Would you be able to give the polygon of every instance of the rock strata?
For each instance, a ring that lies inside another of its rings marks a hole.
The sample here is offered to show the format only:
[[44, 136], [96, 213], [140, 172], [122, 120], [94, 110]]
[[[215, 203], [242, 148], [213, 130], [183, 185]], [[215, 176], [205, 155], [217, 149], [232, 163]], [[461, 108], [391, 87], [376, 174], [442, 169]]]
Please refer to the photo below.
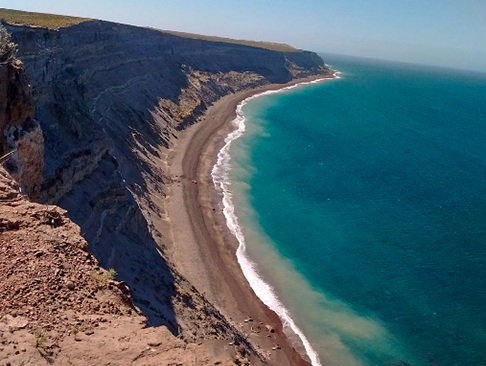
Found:
[[[13, 326], [15, 317], [29, 324], [17, 330], [20, 339], [35, 338], [37, 343], [46, 343], [39, 353], [46, 362], [75, 363], [76, 356], [105, 342], [112, 329], [119, 329], [120, 335], [115, 341], [122, 353], [109, 356], [116, 360], [125, 355], [134, 364], [142, 364], [153, 356], [178, 358], [184, 355], [198, 357], [197, 364], [214, 364], [215, 357], [221, 357], [220, 364], [259, 364], [266, 361], [265, 356], [195, 288], [178, 273], [166, 250], [171, 237], [165, 225], [164, 197], [172, 180], [166, 173], [167, 152], [186, 128], [197, 121], [213, 103], [228, 94], [272, 83], [284, 83], [299, 77], [330, 74], [319, 57], [311, 52], [280, 52], [256, 47], [186, 38], [154, 30], [98, 21], [90, 21], [59, 29], [6, 25], [18, 47], [19, 61], [12, 58], [0, 67], [0, 156], [12, 152], [3, 162], [8, 171], [1, 170], [3, 199], [0, 213], [1, 271], [7, 280], [1, 283], [2, 304], [0, 317], [7, 328]], [[142, 351], [125, 343], [141, 334], [151, 339]], [[99, 364], [107, 352], [84, 359], [85, 364]], [[103, 268], [112, 268], [123, 283], [112, 280]], [[27, 195], [43, 204], [27, 202], [19, 193]], [[4, 351], [8, 357], [18, 356], [14, 350]], [[10, 342], [4, 333], [0, 333], [0, 342]], [[142, 331], [146, 325], [161, 326], [148, 331]], [[107, 321], [115, 324], [98, 332]], [[194, 360], [186, 358], [181, 364], [192, 364]], [[61, 346], [70, 351], [58, 353]], [[165, 364], [157, 358], [152, 364]]]
[[[192, 324], [177, 324], [177, 314], [184, 304], [174, 304], [174, 272], [164, 255], [168, 234], [162, 226], [153, 224], [164, 216], [163, 198], [171, 181], [165, 174], [167, 149], [186, 127], [197, 121], [210, 105], [223, 96], [241, 90], [271, 83], [286, 82], [296, 77], [328, 73], [321, 58], [311, 52], [280, 52], [254, 47], [184, 38], [154, 30], [98, 21], [90, 21], [60, 29], [49, 29], [6, 25], [19, 49], [18, 56], [25, 64], [26, 73], [32, 86], [36, 108], [34, 117], [39, 121], [44, 137], [44, 165], [41, 201], [59, 205], [67, 210], [70, 218], [79, 225], [89, 244], [89, 250], [105, 268], [113, 267], [133, 291], [134, 300], [153, 325], [166, 324], [175, 332], [184, 332], [186, 327], [193, 329]], [[156, 203], [153, 196], [161, 198]]]
[[42, 180], [43, 166], [43, 151], [44, 145], [42, 132], [39, 124], [34, 118], [34, 107], [31, 89], [24, 71], [22, 62], [15, 58], [15, 47], [5, 29], [0, 27], [0, 36], [4, 46], [0, 55], [0, 132], [0, 157], [12, 152], [7, 162], [8, 169], [19, 183], [23, 193], [35, 199], [39, 197]]

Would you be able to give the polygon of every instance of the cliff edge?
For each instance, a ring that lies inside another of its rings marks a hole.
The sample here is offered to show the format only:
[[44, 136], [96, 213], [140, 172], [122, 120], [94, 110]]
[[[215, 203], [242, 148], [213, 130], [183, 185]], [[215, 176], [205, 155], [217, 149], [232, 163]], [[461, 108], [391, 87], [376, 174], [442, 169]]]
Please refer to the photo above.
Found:
[[131, 301], [146, 317], [148, 326], [163, 326], [174, 336], [181, 337], [186, 345], [203, 341], [215, 343], [223, 351], [230, 341], [234, 352], [227, 359], [236, 362], [234, 347], [240, 347], [241, 360], [265, 361], [265, 357], [195, 288], [180, 275], [167, 250], [171, 239], [166, 226], [164, 199], [172, 179], [166, 173], [167, 154], [170, 148], [188, 126], [196, 122], [213, 103], [228, 94], [268, 84], [286, 83], [294, 79], [315, 75], [327, 76], [331, 74], [317, 54], [303, 51], [283, 52], [250, 46], [182, 37], [152, 29], [141, 28], [101, 21], [87, 21], [64, 28], [53, 29], [5, 24], [14, 42], [18, 44], [18, 58], [24, 63], [25, 73], [20, 62], [11, 57], [0, 69], [1, 85], [0, 156], [13, 152], [4, 165], [20, 187], [20, 192], [41, 203], [61, 206], [63, 220], [71, 220], [79, 226], [93, 261], [105, 268], [112, 268], [131, 291]]

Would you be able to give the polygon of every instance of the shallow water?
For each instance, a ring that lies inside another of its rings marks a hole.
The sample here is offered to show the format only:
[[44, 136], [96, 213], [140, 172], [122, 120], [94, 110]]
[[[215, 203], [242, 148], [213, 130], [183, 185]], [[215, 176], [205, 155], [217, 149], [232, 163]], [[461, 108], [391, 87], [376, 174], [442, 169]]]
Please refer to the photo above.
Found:
[[319, 356], [320, 363], [327, 365], [420, 365], [486, 365], [486, 245], [486, 75], [374, 61], [329, 56], [324, 59], [342, 73], [341, 78], [253, 99], [242, 108], [246, 120], [246, 133], [231, 145], [230, 189], [235, 212], [247, 244], [246, 253], [257, 265], [258, 274], [269, 284]]

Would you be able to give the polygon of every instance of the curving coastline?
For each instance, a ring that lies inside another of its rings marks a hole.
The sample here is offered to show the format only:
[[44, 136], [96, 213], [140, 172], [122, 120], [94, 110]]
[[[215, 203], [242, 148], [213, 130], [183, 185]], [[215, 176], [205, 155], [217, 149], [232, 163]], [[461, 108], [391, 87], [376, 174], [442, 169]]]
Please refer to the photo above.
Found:
[[[274, 93], [303, 84], [335, 77], [335, 75], [319, 75], [303, 79], [298, 79], [286, 84], [272, 84], [227, 96], [223, 98], [210, 107], [200, 122], [189, 129], [181, 141], [179, 141], [169, 156], [170, 173], [178, 184], [173, 184], [166, 209], [170, 222], [173, 242], [172, 257], [182, 273], [220, 309], [240, 329], [247, 335], [249, 339], [269, 362], [276, 365], [320, 365], [317, 355], [289, 316], [284, 308], [273, 306], [279, 302], [273, 294], [270, 301], [262, 296], [259, 292], [248, 266], [241, 263], [246, 259], [241, 243], [235, 235], [235, 230], [228, 227], [225, 212], [229, 206], [222, 203], [223, 192], [216, 191], [212, 173], [218, 162], [218, 155], [227, 142], [225, 140], [235, 127], [233, 122], [242, 103], [265, 93]], [[283, 321], [290, 325], [303, 344], [294, 348], [283, 330]], [[260, 329], [272, 329], [272, 333], [265, 337], [264, 332]]]
[[271, 90], [256, 94], [245, 99], [238, 104], [236, 112], [237, 116], [232, 122], [237, 128], [237, 129], [228, 134], [224, 141], [225, 144], [217, 154], [217, 161], [211, 170], [211, 174], [216, 188], [222, 196], [223, 211], [226, 221], [227, 227], [236, 238], [239, 244], [236, 253], [238, 262], [246, 279], [259, 299], [279, 316], [284, 325], [288, 325], [302, 343], [305, 349], [306, 354], [310, 358], [312, 366], [322, 366], [318, 355], [302, 331], [295, 323], [290, 314], [278, 297], [271, 285], [265, 282], [258, 272], [257, 264], [248, 257], [246, 250], [246, 241], [237, 217], [234, 211], [234, 205], [232, 201], [231, 183], [229, 179], [231, 156], [229, 152], [232, 142], [240, 138], [245, 133], [246, 127], [246, 118], [241, 109], [250, 101], [261, 96], [279, 93], [303, 85], [324, 81], [329, 78], [323, 78], [301, 83], [275, 90]]
[[[203, 342], [207, 351], [223, 352], [231, 364], [259, 364], [267, 362], [277, 365], [308, 364], [288, 344], [277, 315], [266, 308], [256, 297], [241, 271], [235, 255], [238, 243], [228, 230], [221, 210], [212, 210], [219, 205], [209, 173], [218, 148], [230, 127], [239, 101], [258, 92], [285, 87], [284, 83], [296, 78], [309, 76], [324, 77], [330, 73], [319, 56], [312, 52], [297, 50], [288, 51], [246, 46], [235, 42], [218, 42], [182, 37], [157, 30], [92, 20], [58, 29], [5, 24], [7, 30], [18, 47], [18, 58], [24, 62], [26, 78], [32, 86], [35, 111], [28, 107], [46, 141], [35, 140], [35, 156], [43, 163], [41, 184], [36, 184], [39, 201], [61, 205], [81, 228], [90, 252], [104, 268], [113, 268], [132, 291], [134, 303], [146, 316], [148, 325], [166, 327], [173, 335], [194, 346]], [[169, 171], [167, 156], [181, 150], [180, 170], [175, 163]], [[33, 128], [29, 123], [18, 129], [20, 137]], [[167, 208], [173, 204], [182, 212], [180, 218]], [[46, 17], [41, 14], [29, 14], [38, 18]]]

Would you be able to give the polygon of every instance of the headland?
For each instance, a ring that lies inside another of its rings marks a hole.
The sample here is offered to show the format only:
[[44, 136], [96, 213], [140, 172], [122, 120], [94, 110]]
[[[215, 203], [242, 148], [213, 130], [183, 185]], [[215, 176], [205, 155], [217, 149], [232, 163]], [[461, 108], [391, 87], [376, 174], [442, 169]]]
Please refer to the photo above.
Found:
[[[225, 365], [240, 364], [304, 365], [308, 364], [287, 340], [277, 315], [262, 304], [244, 278], [235, 256], [237, 244], [226, 228], [209, 173], [224, 137], [230, 129], [238, 103], [256, 93], [332, 75], [318, 55], [305, 51], [277, 51], [272, 47], [182, 37], [156, 30], [93, 20], [77, 20], [63, 28], [5, 24], [18, 48], [2, 66], [2, 92], [6, 93], [2, 107], [0, 156], [9, 155], [4, 162], [7, 176], [29, 200], [51, 207], [60, 205], [66, 212], [65, 217], [79, 226], [88, 251], [91, 266], [112, 269], [130, 292], [130, 305], [150, 329], [165, 329], [163, 342], [149, 342], [155, 355], [165, 354], [160, 344], [184, 344], [185, 360], [205, 358]], [[30, 318], [33, 302], [15, 309], [0, 309], [0, 318], [22, 313], [27, 319], [26, 337], [34, 337], [35, 327], [54, 328]], [[64, 332], [52, 330], [53, 347], [68, 354], [63, 346], [73, 319], [62, 316], [56, 326]], [[132, 353], [117, 355], [130, 364], [144, 364], [151, 356], [136, 348]], [[83, 290], [73, 274], [60, 271], [59, 283], [70, 291]], [[93, 313], [114, 317], [113, 322], [140, 322], [140, 318], [119, 320], [106, 309], [93, 306]], [[20, 295], [15, 286], [10, 286], [7, 296], [15, 302]], [[5, 360], [19, 361], [14, 350], [5, 350]], [[2, 230], [12, 237], [17, 225], [6, 225]], [[100, 353], [89, 362], [101, 363], [109, 355]], [[89, 337], [105, 343], [105, 338], [96, 338], [97, 330], [87, 329]], [[61, 362], [53, 352], [47, 362]], [[120, 343], [128, 336], [118, 329]], [[42, 16], [50, 22], [58, 19]], [[5, 209], [2, 219], [11, 213]], [[62, 311], [71, 311], [67, 303]]]

